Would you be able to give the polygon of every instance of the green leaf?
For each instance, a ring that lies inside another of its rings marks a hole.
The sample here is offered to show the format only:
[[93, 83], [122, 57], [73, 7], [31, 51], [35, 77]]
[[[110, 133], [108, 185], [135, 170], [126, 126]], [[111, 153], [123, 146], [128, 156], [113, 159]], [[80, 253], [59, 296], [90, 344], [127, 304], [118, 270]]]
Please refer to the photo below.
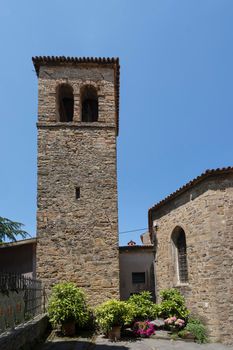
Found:
[[85, 294], [82, 289], [78, 288], [74, 283], [70, 282], [64, 282], [55, 285], [52, 290], [51, 296], [49, 300], [48, 309], [48, 313], [51, 323], [55, 326], [71, 320], [75, 321], [79, 326], [84, 326], [88, 322], [89, 318], [89, 311], [87, 307]]
[[11, 241], [16, 241], [16, 237], [20, 236], [23, 238], [25, 238], [30, 235], [26, 232], [27, 231], [22, 230], [23, 224], [18, 222], [15, 222], [3, 217], [0, 217], [0, 243], [4, 242], [7, 239]]

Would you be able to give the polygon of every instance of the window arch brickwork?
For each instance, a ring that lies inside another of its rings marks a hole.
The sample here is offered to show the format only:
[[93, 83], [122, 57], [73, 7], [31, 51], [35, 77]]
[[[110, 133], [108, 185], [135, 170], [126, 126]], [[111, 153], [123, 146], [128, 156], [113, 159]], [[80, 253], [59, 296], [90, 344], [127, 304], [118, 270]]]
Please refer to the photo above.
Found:
[[176, 227], [173, 231], [172, 235], [172, 239], [175, 250], [175, 257], [174, 255], [176, 265], [177, 275], [178, 282], [183, 283], [187, 283], [188, 281], [188, 272], [187, 255], [186, 238], [185, 231], [180, 227]]

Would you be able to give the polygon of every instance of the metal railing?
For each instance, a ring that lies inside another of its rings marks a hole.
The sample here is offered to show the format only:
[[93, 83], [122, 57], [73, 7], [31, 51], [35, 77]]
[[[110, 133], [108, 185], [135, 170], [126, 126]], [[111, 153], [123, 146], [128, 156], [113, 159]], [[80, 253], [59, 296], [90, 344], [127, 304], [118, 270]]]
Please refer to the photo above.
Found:
[[43, 312], [44, 294], [42, 286], [41, 281], [24, 276], [20, 274], [14, 273], [8, 273], [0, 272], [0, 333], [5, 331], [29, 320], [42, 313]]

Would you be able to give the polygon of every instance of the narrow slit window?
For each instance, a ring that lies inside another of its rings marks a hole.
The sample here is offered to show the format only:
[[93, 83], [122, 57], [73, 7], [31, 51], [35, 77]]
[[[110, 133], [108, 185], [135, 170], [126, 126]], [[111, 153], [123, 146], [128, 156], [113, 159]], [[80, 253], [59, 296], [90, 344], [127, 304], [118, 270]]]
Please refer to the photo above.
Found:
[[187, 263], [186, 243], [185, 235], [181, 233], [177, 241], [178, 258], [179, 274], [180, 282], [184, 282], [183, 283], [187, 282], [188, 278]]
[[76, 187], [75, 192], [76, 199], [80, 199], [80, 187]]

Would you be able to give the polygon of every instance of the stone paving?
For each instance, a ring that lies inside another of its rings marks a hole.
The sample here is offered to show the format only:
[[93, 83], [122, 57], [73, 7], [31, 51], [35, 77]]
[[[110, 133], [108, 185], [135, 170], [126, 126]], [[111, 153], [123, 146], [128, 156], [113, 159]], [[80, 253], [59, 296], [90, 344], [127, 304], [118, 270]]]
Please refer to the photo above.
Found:
[[52, 334], [43, 345], [36, 347], [35, 350], [233, 350], [233, 346], [229, 346], [220, 344], [204, 344], [200, 345], [195, 343], [191, 343], [180, 341], [176, 341], [156, 339], [143, 339], [126, 341], [124, 340], [117, 342], [111, 342], [107, 339], [102, 336], [95, 336], [91, 338], [68, 338], [58, 337]]

